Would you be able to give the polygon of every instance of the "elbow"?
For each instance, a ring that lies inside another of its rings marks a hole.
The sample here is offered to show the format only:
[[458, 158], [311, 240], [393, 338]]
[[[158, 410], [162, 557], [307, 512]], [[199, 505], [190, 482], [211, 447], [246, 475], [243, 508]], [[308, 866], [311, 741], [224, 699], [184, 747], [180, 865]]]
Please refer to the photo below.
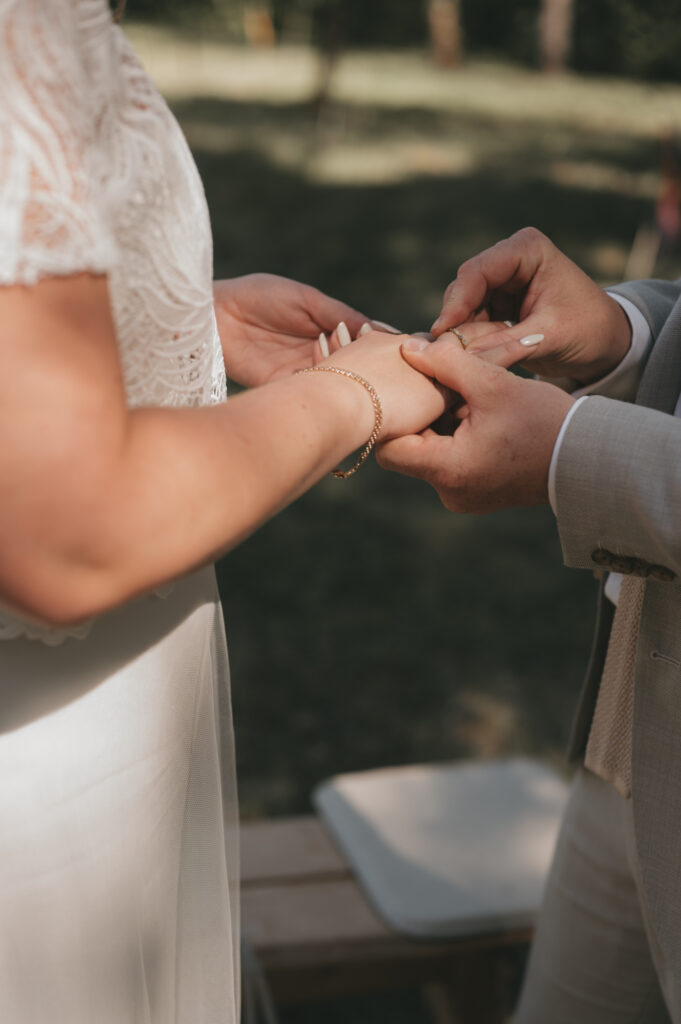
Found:
[[53, 564], [46, 558], [18, 558], [14, 557], [9, 568], [6, 564], [0, 577], [0, 603], [13, 615], [42, 627], [58, 629], [70, 629], [78, 626], [100, 613], [114, 602], [106, 601], [103, 580], [56, 560]]
[[35, 440], [35, 424], [30, 420], [24, 435], [17, 431], [16, 453], [11, 447], [0, 469], [0, 604], [12, 614], [38, 624], [59, 629], [71, 628], [121, 603], [126, 597], [120, 566], [121, 557], [135, 552], [125, 528], [129, 502], [121, 502], [127, 423], [125, 411], [110, 401], [103, 413], [101, 389], [84, 388], [84, 398], [79, 389], [79, 382], [66, 378], [71, 403], [51, 407], [48, 401], [40, 422], [49, 421], [53, 429], [44, 432], [39, 445]]
[[72, 514], [70, 529], [63, 529], [63, 518], [57, 517], [50, 523], [44, 522], [41, 531], [31, 530], [22, 535], [22, 531], [15, 529], [6, 533], [12, 540], [0, 546], [0, 603], [12, 614], [40, 625], [58, 629], [70, 629], [114, 607], [126, 598], [113, 559], [106, 554], [112, 549], [103, 530], [93, 527], [93, 516], [85, 523], [83, 517]]

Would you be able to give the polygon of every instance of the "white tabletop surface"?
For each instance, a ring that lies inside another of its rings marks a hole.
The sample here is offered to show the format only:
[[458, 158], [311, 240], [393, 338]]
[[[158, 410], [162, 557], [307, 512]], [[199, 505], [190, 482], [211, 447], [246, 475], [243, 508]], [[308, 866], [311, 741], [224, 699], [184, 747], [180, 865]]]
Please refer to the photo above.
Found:
[[567, 783], [543, 763], [518, 758], [513, 760], [408, 766], [342, 775], [320, 785], [313, 796], [316, 807], [342, 849], [379, 913], [397, 930], [418, 937], [442, 937], [533, 925], [535, 920], [567, 795]]

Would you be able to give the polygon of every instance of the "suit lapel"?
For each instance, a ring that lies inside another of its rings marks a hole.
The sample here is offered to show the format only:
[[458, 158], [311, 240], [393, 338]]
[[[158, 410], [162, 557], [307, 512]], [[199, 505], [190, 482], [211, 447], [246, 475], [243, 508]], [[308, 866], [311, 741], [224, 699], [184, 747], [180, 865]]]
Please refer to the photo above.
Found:
[[641, 381], [636, 399], [636, 404], [673, 414], [677, 400], [681, 391], [681, 299], [674, 307], [654, 346]]

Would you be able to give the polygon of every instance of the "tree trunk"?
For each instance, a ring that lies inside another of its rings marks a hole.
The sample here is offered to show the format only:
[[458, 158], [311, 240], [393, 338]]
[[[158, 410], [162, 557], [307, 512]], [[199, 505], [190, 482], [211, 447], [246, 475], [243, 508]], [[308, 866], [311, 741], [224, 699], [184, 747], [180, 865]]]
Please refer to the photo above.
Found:
[[251, 47], [269, 47], [275, 44], [276, 38], [270, 6], [268, 0], [248, 0], [243, 9], [243, 28], [246, 41]]
[[557, 72], [565, 69], [571, 48], [574, 0], [542, 0], [540, 19], [540, 39], [542, 68], [548, 72]]
[[460, 64], [463, 52], [463, 37], [461, 25], [460, 6], [460, 0], [429, 0], [428, 11], [428, 20], [433, 57], [436, 64], [445, 67], [455, 67]]

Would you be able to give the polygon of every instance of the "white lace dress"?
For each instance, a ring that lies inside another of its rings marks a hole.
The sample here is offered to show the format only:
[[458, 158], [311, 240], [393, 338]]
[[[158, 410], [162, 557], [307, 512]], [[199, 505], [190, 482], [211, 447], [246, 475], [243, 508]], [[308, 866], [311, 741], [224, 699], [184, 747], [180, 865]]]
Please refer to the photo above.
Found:
[[[15, 1024], [238, 1024], [238, 871], [234, 767], [226, 649], [214, 573], [204, 569], [174, 584], [169, 593], [141, 598], [69, 634], [36, 627], [0, 612], [0, 1022]], [[107, 275], [129, 405], [197, 405], [225, 400], [224, 370], [212, 304], [212, 253], [209, 221], [202, 186], [179, 128], [112, 20], [106, 0], [0, 0], [0, 287], [86, 271]]]

